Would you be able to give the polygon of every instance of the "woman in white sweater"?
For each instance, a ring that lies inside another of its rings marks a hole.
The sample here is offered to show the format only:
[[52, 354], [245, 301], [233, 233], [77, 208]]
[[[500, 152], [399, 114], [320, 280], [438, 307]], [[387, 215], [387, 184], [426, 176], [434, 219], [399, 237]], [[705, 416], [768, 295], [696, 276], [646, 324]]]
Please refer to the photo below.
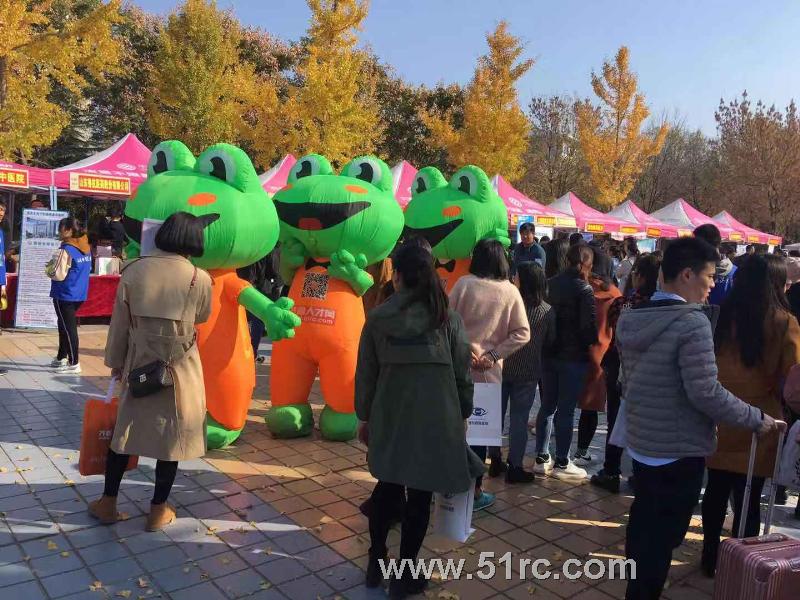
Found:
[[[458, 280], [449, 296], [451, 308], [461, 315], [472, 350], [472, 376], [475, 383], [502, 383], [502, 361], [530, 340], [530, 329], [524, 304], [519, 291], [509, 280], [510, 269], [502, 244], [495, 240], [481, 240], [474, 249], [469, 274]], [[480, 510], [492, 505], [495, 500], [495, 496], [482, 490], [482, 477], [476, 481], [474, 510]], [[485, 460], [487, 447], [472, 447], [478, 456]], [[493, 465], [495, 474], [503, 468], [502, 460]]]

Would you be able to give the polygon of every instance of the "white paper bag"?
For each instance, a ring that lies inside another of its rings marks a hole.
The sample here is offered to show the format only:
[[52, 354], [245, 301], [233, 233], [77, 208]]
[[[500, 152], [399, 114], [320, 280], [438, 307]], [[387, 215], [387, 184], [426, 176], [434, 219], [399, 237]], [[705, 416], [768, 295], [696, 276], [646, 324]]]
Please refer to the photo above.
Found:
[[142, 222], [142, 229], [140, 239], [140, 256], [151, 256], [156, 248], [155, 243], [155, 238], [157, 233], [164, 221], [155, 219], [145, 218]]
[[474, 383], [473, 412], [468, 421], [468, 427], [466, 437], [467, 443], [472, 446], [502, 446], [501, 390], [502, 386], [498, 383]]
[[474, 531], [471, 524], [474, 500], [474, 490], [456, 494], [447, 494], [435, 493], [434, 524], [433, 533], [461, 543], [465, 542]]
[[780, 457], [780, 463], [777, 480], [777, 483], [791, 489], [800, 490], [800, 445], [797, 441], [800, 434], [800, 420], [792, 426], [787, 435], [785, 444]]
[[608, 443], [621, 448], [627, 448], [627, 430], [625, 414], [625, 400], [622, 398], [615, 423], [613, 428], [609, 435]]

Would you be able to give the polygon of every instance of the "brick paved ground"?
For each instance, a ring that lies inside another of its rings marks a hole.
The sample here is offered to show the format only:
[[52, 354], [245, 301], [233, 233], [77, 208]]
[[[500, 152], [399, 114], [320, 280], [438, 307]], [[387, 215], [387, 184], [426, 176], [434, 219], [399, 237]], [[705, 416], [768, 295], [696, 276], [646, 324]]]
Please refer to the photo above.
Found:
[[[102, 494], [102, 476], [80, 477], [77, 462], [83, 404], [88, 397], [102, 394], [108, 383], [108, 370], [101, 365], [106, 327], [84, 326], [80, 328], [83, 376], [57, 376], [42, 366], [55, 355], [56, 338], [52, 333], [6, 332], [0, 338], [0, 365], [11, 369], [0, 381], [0, 597], [16, 600], [47, 598], [164, 598], [202, 600], [229, 598], [380, 598], [386, 595], [362, 585], [368, 545], [367, 521], [357, 510], [374, 483], [366, 470], [364, 449], [359, 443], [330, 443], [314, 437], [287, 441], [272, 440], [262, 421], [268, 402], [268, 366], [259, 366], [257, 391], [245, 432], [233, 448], [210, 453], [204, 459], [182, 463], [171, 499], [178, 506], [178, 521], [161, 533], [142, 532], [152, 490], [153, 461], [143, 459], [122, 483], [119, 508], [127, 518], [112, 527], [100, 526], [86, 514], [86, 502]], [[488, 480], [487, 488], [497, 493], [497, 504], [474, 519], [475, 535], [463, 546], [429, 535], [422, 553], [425, 557], [465, 558], [467, 571], [475, 571], [480, 552], [511, 553], [515, 558], [547, 558], [556, 566], [571, 558], [621, 557], [629, 495], [609, 495], [585, 485], [573, 485], [548, 479], [525, 486], [507, 486], [500, 480]], [[506, 579], [502, 568], [492, 580], [432, 581], [428, 598], [478, 600], [486, 598], [605, 600], [623, 597], [624, 584], [613, 581], [520, 581], [515, 563], [512, 580]], [[701, 532], [696, 518], [683, 546], [676, 550], [665, 599], [686, 600], [710, 598], [714, 584], [697, 573]], [[777, 529], [795, 529], [789, 506], [778, 510]], [[601, 423], [592, 453], [599, 454], [606, 433]], [[395, 554], [399, 535], [396, 531], [390, 537]]]

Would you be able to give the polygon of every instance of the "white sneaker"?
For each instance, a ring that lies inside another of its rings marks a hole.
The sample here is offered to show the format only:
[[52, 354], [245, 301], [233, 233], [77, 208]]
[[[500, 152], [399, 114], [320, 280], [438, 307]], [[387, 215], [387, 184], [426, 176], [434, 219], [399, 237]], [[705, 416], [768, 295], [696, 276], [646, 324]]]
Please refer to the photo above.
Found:
[[577, 466], [569, 459], [566, 466], [553, 465], [552, 477], [562, 480], [572, 480], [570, 481], [586, 479], [588, 475], [586, 470]]
[[50, 369], [51, 368], [59, 368], [68, 365], [68, 359], [65, 358], [63, 359], [54, 358], [49, 364]]
[[81, 374], [81, 368], [80, 363], [77, 363], [73, 365], [66, 364], [56, 369], [55, 372], [59, 374]]
[[581, 453], [580, 451], [576, 451], [573, 457], [573, 460], [575, 464], [582, 467], [590, 465], [593, 461], [593, 457], [588, 451]]
[[543, 475], [545, 476], [550, 475], [553, 469], [554, 462], [552, 456], [548, 455], [547, 462], [538, 456], [536, 457], [535, 464], [533, 470], [535, 474]]

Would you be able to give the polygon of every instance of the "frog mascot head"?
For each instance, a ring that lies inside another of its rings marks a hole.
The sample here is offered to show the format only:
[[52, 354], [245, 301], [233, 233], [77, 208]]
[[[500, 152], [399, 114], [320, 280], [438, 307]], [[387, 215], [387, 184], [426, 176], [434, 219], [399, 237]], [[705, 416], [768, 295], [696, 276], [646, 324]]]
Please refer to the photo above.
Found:
[[365, 267], [386, 258], [395, 245], [403, 227], [402, 211], [394, 198], [391, 171], [383, 161], [373, 156], [362, 156], [349, 161], [337, 175], [326, 158], [316, 153], [299, 159], [290, 173], [286, 186], [275, 194], [274, 201], [280, 221], [281, 274], [291, 285], [289, 294], [303, 323], [296, 337], [276, 347], [272, 357], [271, 388], [272, 407], [267, 416], [267, 424], [273, 434], [280, 437], [304, 436], [311, 432], [314, 420], [307, 397], [317, 372], [326, 405], [320, 417], [320, 427], [323, 437], [334, 440], [346, 440], [354, 438], [357, 422], [354, 412], [354, 381], [358, 342], [365, 318], [361, 296], [374, 284]]
[[448, 182], [436, 167], [425, 167], [418, 172], [412, 185], [412, 198], [406, 209], [404, 237], [419, 235], [427, 239], [437, 260], [437, 271], [449, 292], [459, 277], [467, 273], [473, 248], [481, 239], [496, 239], [505, 246], [509, 246], [507, 209], [483, 170], [475, 166], [469, 165], [458, 170]]
[[236, 275], [235, 269], [255, 263], [274, 249], [279, 233], [279, 223], [274, 205], [262, 188], [250, 159], [240, 148], [227, 144], [215, 144], [196, 157], [180, 141], [165, 141], [155, 148], [149, 161], [147, 178], [126, 206], [124, 224], [129, 241], [127, 248], [128, 256], [138, 256], [141, 249], [142, 224], [144, 219], [164, 220], [175, 212], [184, 211], [200, 217], [205, 224], [203, 255], [192, 259], [194, 264], [208, 270], [214, 283], [212, 290], [212, 313], [207, 322], [197, 326], [197, 341], [203, 367], [208, 415], [208, 444], [210, 448], [222, 447], [236, 439], [245, 423], [255, 383], [254, 359], [247, 326], [244, 307], [264, 322], [268, 333], [274, 341], [292, 337], [300, 319], [291, 312], [292, 302], [286, 298], [274, 303]]

